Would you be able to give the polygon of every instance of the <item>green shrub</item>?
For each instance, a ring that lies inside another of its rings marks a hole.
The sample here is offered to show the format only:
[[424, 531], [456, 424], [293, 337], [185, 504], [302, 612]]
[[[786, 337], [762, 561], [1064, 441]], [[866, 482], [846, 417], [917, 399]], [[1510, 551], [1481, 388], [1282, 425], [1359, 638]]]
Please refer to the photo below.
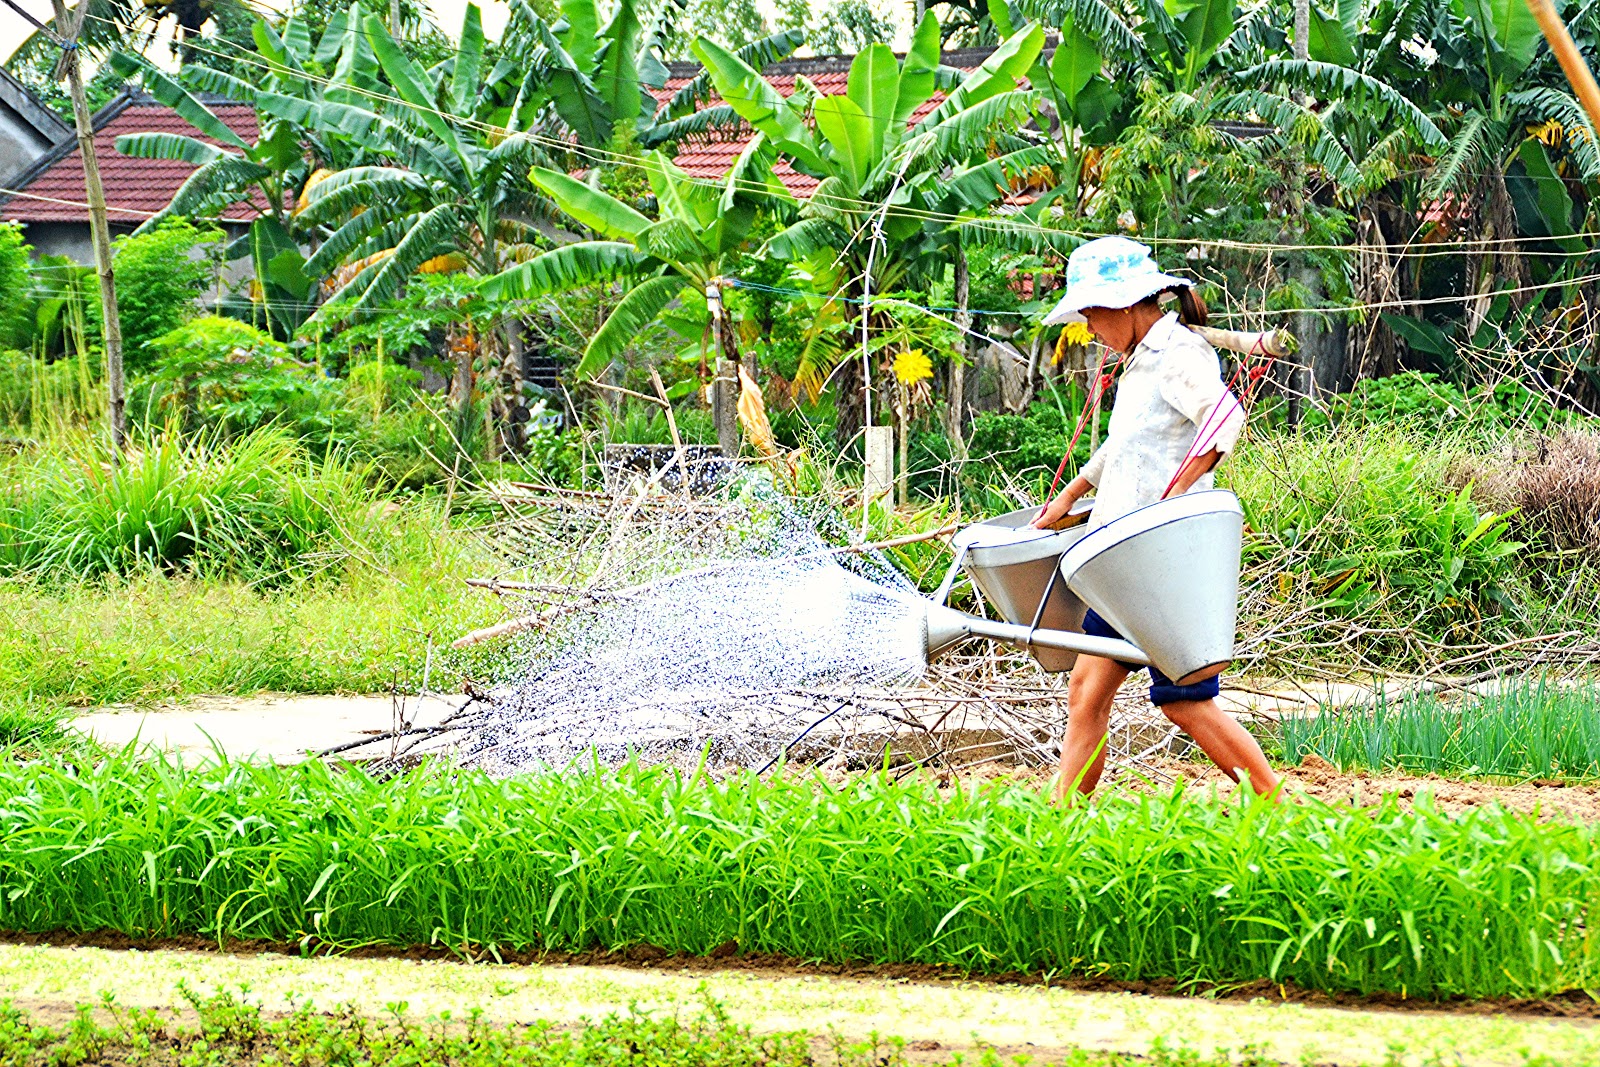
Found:
[[31, 247], [25, 242], [20, 223], [0, 223], [0, 305], [0, 348], [27, 349], [33, 347], [35, 327], [35, 300], [32, 295], [34, 284], [30, 260]]
[[185, 219], [169, 219], [148, 233], [119, 238], [113, 248], [118, 312], [123, 336], [125, 365], [130, 375], [153, 365], [157, 354], [149, 349], [150, 343], [175, 329], [194, 313], [197, 301], [216, 277], [216, 266], [206, 258], [196, 258], [196, 251], [221, 240], [220, 230], [200, 230]]
[[40, 256], [32, 265], [35, 288], [35, 349], [53, 359], [65, 357], [78, 358], [91, 349], [98, 364], [103, 343], [103, 317], [97, 276], [93, 267], [81, 266], [65, 256]]
[[1285, 611], [1310, 607], [1335, 624], [1342, 652], [1362, 645], [1348, 631], [1352, 618], [1377, 635], [1387, 632], [1391, 647], [1408, 647], [1400, 634], [1408, 631], [1436, 639], [1457, 641], [1515, 629], [1535, 607], [1521, 544], [1511, 536], [1508, 515], [1478, 505], [1473, 484], [1451, 489], [1450, 465], [1470, 449], [1459, 437], [1442, 438], [1415, 428], [1373, 426], [1349, 431], [1252, 435], [1221, 468], [1220, 480], [1239, 494], [1251, 532], [1245, 547], [1246, 581], [1267, 592]]
[[[1006, 480], [1006, 474], [1038, 484], [1041, 494], [1059, 466], [1081, 416], [1084, 398], [1080, 389], [1070, 386], [1052, 386], [1041, 391], [1022, 415], [983, 413], [976, 415], [971, 424], [967, 446], [971, 463], [963, 476], [971, 490], [981, 489], [983, 485]], [[1091, 435], [1087, 427], [1079, 438], [1063, 478], [1069, 477], [1092, 455]], [[1101, 406], [1099, 440], [1103, 440], [1109, 414], [1109, 404]]]
[[0, 430], [6, 428], [34, 437], [65, 431], [101, 417], [105, 403], [98, 372], [100, 367], [86, 348], [77, 357], [47, 361], [26, 351], [0, 350]]
[[[152, 400], [136, 405], [164, 420], [175, 417], [186, 427], [215, 429], [226, 434], [238, 433], [278, 420], [292, 426], [322, 405], [316, 392], [327, 387], [310, 369], [291, 359], [288, 349], [263, 331], [235, 319], [203, 315], [149, 341], [146, 347], [155, 355], [155, 368], [147, 384]], [[295, 426], [302, 435], [311, 427]]]
[[1467, 427], [1495, 434], [1512, 427], [1530, 427], [1541, 431], [1568, 418], [1542, 395], [1533, 392], [1514, 379], [1465, 388], [1428, 372], [1406, 371], [1384, 378], [1363, 379], [1349, 392], [1331, 397], [1325, 411], [1311, 407], [1304, 419], [1311, 426], [1335, 425], [1351, 427], [1405, 423], [1413, 426], [1457, 432]]

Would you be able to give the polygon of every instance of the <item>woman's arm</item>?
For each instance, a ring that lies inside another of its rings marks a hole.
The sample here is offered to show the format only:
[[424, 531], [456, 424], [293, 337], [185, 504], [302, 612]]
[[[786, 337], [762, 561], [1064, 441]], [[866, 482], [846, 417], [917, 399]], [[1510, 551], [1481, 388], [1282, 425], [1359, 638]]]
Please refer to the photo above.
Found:
[[1221, 460], [1224, 453], [1220, 450], [1214, 448], [1203, 454], [1192, 457], [1181, 467], [1166, 497], [1178, 496], [1186, 493], [1201, 477], [1215, 468]]
[[1094, 486], [1081, 474], [1067, 484], [1055, 498], [1049, 502], [1031, 525], [1035, 528], [1047, 528], [1067, 515], [1074, 503], [1087, 493]]

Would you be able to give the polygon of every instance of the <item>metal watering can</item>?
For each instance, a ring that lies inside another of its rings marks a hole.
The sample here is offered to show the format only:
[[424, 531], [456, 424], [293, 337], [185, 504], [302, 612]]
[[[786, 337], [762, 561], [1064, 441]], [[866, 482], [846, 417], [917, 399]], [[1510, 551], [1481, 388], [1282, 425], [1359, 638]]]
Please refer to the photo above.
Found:
[[[981, 637], [1028, 649], [1046, 671], [1068, 670], [1080, 652], [1156, 668], [1179, 684], [1191, 684], [1220, 673], [1232, 659], [1235, 634], [1243, 513], [1231, 491], [1207, 490], [1159, 501], [1090, 531], [1085, 524], [1092, 501], [1080, 501], [1061, 530], [1033, 530], [1028, 525], [1041, 509], [1023, 509], [962, 529], [952, 540], [957, 555], [934, 598], [926, 603], [926, 652], [930, 655], [969, 637]], [[1002, 619], [982, 619], [944, 605], [957, 573], [963, 570]], [[1081, 632], [1086, 609], [1092, 608], [1128, 641], [1094, 637]]]

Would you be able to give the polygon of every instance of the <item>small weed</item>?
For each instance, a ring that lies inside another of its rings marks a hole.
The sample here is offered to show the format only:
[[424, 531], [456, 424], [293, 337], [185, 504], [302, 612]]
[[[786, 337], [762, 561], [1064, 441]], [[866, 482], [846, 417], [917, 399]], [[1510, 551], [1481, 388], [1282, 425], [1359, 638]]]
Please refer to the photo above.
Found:
[[[856, 1043], [799, 1032], [760, 1034], [734, 1022], [711, 1000], [697, 1016], [656, 1018], [632, 1009], [571, 1030], [542, 1022], [494, 1027], [475, 1016], [465, 1024], [441, 1018], [422, 1025], [397, 1012], [387, 1019], [372, 1019], [348, 1008], [321, 1014], [306, 1006], [279, 1017], [267, 1017], [229, 992], [206, 997], [185, 996], [197, 1020], [191, 1025], [165, 1021], [156, 1012], [126, 1013], [102, 1004], [112, 1022], [102, 1026], [89, 1006], [83, 1006], [65, 1031], [39, 1026], [10, 1004], [0, 1005], [0, 1062], [9, 1067], [79, 1067], [84, 1064], [139, 1064], [145, 1067], [270, 1067], [299, 1064], [357, 1064], [377, 1067], [446, 1064], [457, 1067], [893, 1067], [906, 1067], [905, 1041], [878, 1037]], [[1059, 1063], [1066, 1067], [1228, 1067], [1235, 1060], [1158, 1047], [1147, 1057], [1077, 1050]], [[1004, 1061], [992, 1049], [979, 1049], [975, 1062], [1000, 1067], [1049, 1067], [1051, 1062], [1018, 1056]], [[1245, 1067], [1269, 1067], [1269, 1062], [1248, 1051], [1242, 1061]], [[954, 1052], [947, 1063], [973, 1062]]]

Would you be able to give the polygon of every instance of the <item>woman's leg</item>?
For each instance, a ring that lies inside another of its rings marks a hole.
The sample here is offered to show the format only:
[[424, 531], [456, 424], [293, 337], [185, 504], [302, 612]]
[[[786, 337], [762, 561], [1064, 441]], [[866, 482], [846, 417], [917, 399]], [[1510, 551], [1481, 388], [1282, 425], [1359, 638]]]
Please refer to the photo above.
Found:
[[1266, 795], [1278, 789], [1279, 779], [1268, 763], [1257, 741], [1242, 725], [1221, 710], [1213, 698], [1201, 701], [1178, 701], [1162, 705], [1161, 710], [1173, 723], [1195, 740], [1216, 765], [1237, 782], [1242, 772], [1248, 775], [1251, 786], [1258, 794]]
[[1060, 769], [1054, 798], [1061, 802], [1075, 786], [1079, 792], [1087, 794], [1093, 791], [1102, 773], [1105, 760], [1104, 746], [1113, 698], [1129, 671], [1114, 660], [1080, 653], [1071, 673], [1068, 690], [1068, 722], [1061, 748]]

